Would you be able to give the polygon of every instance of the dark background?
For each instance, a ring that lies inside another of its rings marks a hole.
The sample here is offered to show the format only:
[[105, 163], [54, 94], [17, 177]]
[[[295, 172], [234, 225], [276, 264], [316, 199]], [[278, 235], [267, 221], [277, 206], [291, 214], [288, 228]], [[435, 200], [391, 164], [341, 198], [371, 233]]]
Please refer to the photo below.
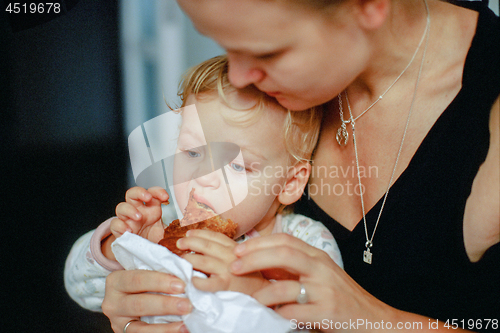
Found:
[[76, 0], [63, 2], [65, 15], [52, 16], [28, 14], [9, 18], [5, 12], [7, 1], [3, 2], [0, 17], [0, 141], [1, 201], [0, 218], [2, 230], [2, 255], [0, 270], [2, 283], [0, 332], [111, 332], [108, 319], [102, 314], [82, 309], [66, 294], [63, 281], [64, 263], [72, 245], [79, 237], [113, 215], [116, 204], [121, 201], [127, 188], [126, 177], [128, 154], [123, 126], [119, 48], [117, 1]]
[[0, 16], [0, 167], [1, 183], [0, 212], [2, 257], [0, 264], [2, 291], [0, 298], [0, 332], [111, 332], [109, 322], [104, 315], [82, 309], [66, 294], [63, 281], [64, 263], [72, 245], [79, 237], [113, 215], [116, 204], [122, 200], [127, 187], [126, 174], [129, 162], [123, 123], [117, 0], [67, 0], [62, 2], [64, 10], [61, 15], [21, 15], [8, 17], [5, 11], [8, 1], [3, 1]]

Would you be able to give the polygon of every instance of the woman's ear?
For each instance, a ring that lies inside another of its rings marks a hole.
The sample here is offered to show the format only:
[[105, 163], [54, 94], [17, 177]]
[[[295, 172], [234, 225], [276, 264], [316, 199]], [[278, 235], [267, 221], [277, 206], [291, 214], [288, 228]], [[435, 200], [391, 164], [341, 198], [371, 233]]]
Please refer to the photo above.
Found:
[[364, 28], [368, 30], [373, 30], [377, 29], [383, 25], [390, 12], [391, 0], [355, 0], [356, 4], [356, 11], [359, 24]]
[[311, 171], [311, 166], [309, 162], [300, 162], [293, 166], [289, 168], [287, 174], [287, 179], [284, 185], [282, 190], [278, 196], [278, 200], [281, 204], [285, 205], [289, 205], [295, 202], [300, 198], [304, 191], [304, 189], [308, 182]]

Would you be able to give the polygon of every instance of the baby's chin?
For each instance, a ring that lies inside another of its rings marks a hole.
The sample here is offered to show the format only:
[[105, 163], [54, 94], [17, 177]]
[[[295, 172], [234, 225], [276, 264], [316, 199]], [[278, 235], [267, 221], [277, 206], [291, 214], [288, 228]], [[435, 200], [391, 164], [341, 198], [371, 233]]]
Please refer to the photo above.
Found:
[[[245, 224], [241, 223], [243, 224], [238, 224], [236, 231], [236, 235], [235, 238], [236, 239], [249, 232], [254, 228], [252, 227], [248, 228], [248, 224]], [[233, 222], [238, 223], [237, 220], [230, 218]]]
[[219, 198], [205, 197], [210, 204], [209, 206], [215, 213], [215, 214], [219, 215], [224, 218], [229, 218], [233, 219], [233, 217], [237, 217], [238, 215], [236, 211], [236, 213], [233, 211], [237, 210], [237, 207], [233, 207], [231, 201], [223, 199], [224, 200], [216, 200], [221, 198]]
[[233, 209], [231, 209], [228, 211], [222, 212], [224, 213], [219, 213], [217, 209], [216, 208], [215, 213], [224, 219], [230, 219], [234, 221], [234, 216], [229, 212]]
[[258, 223], [258, 221], [255, 222], [256, 216], [254, 215], [249, 216], [244, 213], [239, 213], [233, 209], [231, 210], [219, 215], [224, 219], [229, 219], [238, 224], [237, 228], [236, 233], [238, 237], [252, 230]]

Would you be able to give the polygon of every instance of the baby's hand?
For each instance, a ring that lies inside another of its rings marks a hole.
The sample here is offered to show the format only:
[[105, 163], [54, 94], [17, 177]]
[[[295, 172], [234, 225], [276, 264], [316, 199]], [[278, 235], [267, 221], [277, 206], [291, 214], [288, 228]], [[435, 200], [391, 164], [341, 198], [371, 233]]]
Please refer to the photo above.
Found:
[[118, 218], [112, 219], [110, 227], [112, 233], [117, 239], [126, 231], [139, 235], [156, 243], [163, 238], [163, 227], [161, 219], [162, 212], [161, 207], [161, 203], [168, 203], [169, 196], [164, 188], [158, 187], [153, 187], [147, 190], [140, 187], [133, 187], [126, 192], [126, 197], [125, 201], [117, 205], [116, 210], [116, 214]]
[[241, 276], [237, 276], [230, 273], [229, 266], [237, 258], [233, 253], [233, 249], [238, 243], [223, 234], [211, 231], [194, 229], [189, 231], [185, 237], [178, 240], [177, 245], [180, 250], [190, 250], [196, 252], [196, 254], [186, 254], [182, 256], [192, 264], [194, 269], [209, 275], [208, 279], [193, 277], [192, 281], [194, 286], [198, 289], [211, 292], [226, 290], [241, 292], [250, 295], [259, 290], [269, 283], [259, 272]]
[[111, 245], [115, 239], [121, 236], [126, 231], [139, 235], [153, 242], [158, 243], [163, 237], [163, 224], [161, 220], [162, 213], [161, 208], [161, 203], [168, 203], [169, 197], [167, 191], [159, 187], [153, 187], [148, 190], [140, 187], [133, 187], [127, 191], [125, 201], [117, 205], [116, 210], [117, 218], [111, 219], [110, 228], [112, 234], [101, 242], [101, 250], [104, 256], [111, 260], [116, 260], [111, 249]]

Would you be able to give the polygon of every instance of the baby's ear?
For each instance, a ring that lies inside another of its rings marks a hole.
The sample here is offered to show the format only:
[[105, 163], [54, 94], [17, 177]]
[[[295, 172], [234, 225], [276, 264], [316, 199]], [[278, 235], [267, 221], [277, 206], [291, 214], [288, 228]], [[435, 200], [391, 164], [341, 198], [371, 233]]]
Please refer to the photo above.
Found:
[[278, 200], [281, 204], [285, 205], [289, 205], [297, 201], [301, 196], [304, 191], [304, 189], [308, 182], [311, 171], [311, 166], [309, 162], [300, 162], [295, 165], [289, 168], [287, 174], [287, 179], [282, 190], [278, 196]]

